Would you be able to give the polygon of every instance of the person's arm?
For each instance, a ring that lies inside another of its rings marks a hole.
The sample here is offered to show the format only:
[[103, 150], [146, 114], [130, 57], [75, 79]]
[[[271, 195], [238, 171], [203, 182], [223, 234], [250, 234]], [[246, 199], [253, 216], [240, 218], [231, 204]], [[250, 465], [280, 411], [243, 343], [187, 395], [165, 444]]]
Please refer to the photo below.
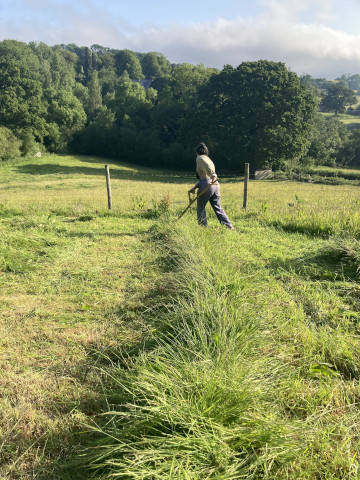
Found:
[[189, 191], [188, 189], [188, 193], [190, 193], [194, 194], [197, 188], [198, 190], [199, 186], [199, 182], [196, 182], [198, 183], [193, 186], [195, 187], [192, 187]]

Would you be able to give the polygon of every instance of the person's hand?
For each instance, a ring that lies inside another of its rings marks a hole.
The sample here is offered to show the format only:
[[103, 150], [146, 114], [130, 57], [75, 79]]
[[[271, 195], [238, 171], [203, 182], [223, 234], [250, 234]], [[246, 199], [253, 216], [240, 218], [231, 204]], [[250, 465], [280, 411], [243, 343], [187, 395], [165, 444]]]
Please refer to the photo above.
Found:
[[193, 194], [195, 194], [196, 190], [196, 187], [191, 188], [189, 191], [188, 189], [188, 193]]

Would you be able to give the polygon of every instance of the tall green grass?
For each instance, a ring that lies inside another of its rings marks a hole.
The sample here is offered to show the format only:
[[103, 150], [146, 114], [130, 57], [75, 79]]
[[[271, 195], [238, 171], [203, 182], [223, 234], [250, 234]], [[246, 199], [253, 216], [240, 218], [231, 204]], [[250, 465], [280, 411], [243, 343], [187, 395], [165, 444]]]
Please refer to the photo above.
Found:
[[[360, 214], [359, 187], [350, 185], [344, 186], [336, 185], [332, 186], [301, 183], [288, 181], [274, 182], [259, 182], [250, 182], [249, 193], [249, 204], [247, 213], [239, 216], [239, 204], [235, 205], [231, 200], [225, 203], [226, 210], [234, 217], [251, 222], [260, 221], [265, 225], [274, 226], [285, 231], [303, 233], [315, 237], [329, 238], [333, 236], [360, 239]], [[239, 187], [234, 185], [224, 186], [233, 195], [239, 192]]]
[[[238, 234], [220, 230], [194, 233], [185, 228], [163, 229], [161, 248], [166, 256], [176, 257], [176, 282], [168, 307], [151, 310], [151, 317], [156, 315], [161, 326], [157, 342], [137, 356], [111, 366], [111, 375], [114, 381], [114, 392], [109, 398], [110, 406], [105, 426], [94, 427], [101, 438], [88, 453], [88, 467], [94, 469], [96, 478], [148, 479], [163, 478], [189, 479], [332, 478], [357, 478], [358, 427], [357, 412], [358, 378], [359, 342], [344, 331], [309, 324], [302, 306], [296, 304], [284, 285], [257, 262], [244, 265], [241, 259], [246, 250], [240, 246]], [[235, 241], [239, 250], [229, 255]], [[215, 247], [220, 244], [223, 248], [221, 252]]]

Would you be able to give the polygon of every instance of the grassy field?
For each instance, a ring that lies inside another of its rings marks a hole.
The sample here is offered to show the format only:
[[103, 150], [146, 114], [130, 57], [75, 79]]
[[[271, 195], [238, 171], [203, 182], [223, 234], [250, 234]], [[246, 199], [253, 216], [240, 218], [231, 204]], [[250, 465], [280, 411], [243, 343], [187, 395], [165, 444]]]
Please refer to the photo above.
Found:
[[355, 128], [360, 128], [360, 117], [357, 116], [344, 113], [345, 114], [338, 114], [336, 117], [333, 113], [321, 112], [319, 113], [322, 115], [328, 117], [332, 117], [337, 119], [349, 127], [350, 129]]
[[209, 228], [197, 227], [194, 208], [177, 223], [176, 217], [187, 205], [187, 190], [194, 182], [192, 175], [111, 164], [113, 211], [107, 209], [104, 162], [101, 158], [51, 156], [0, 166], [0, 479], [76, 480], [95, 479], [299, 479], [320, 480], [360, 479], [360, 407], [360, 283], [360, 199], [358, 185], [326, 185], [285, 181], [251, 181], [248, 212], [242, 211], [242, 183], [236, 178], [222, 182], [222, 203], [237, 231], [223, 229], [209, 210]]
[[360, 170], [357, 169], [336, 167], [316, 166], [317, 167], [307, 168], [307, 172], [318, 175], [322, 180], [327, 177], [330, 179], [335, 178], [346, 183], [346, 180], [360, 181]]

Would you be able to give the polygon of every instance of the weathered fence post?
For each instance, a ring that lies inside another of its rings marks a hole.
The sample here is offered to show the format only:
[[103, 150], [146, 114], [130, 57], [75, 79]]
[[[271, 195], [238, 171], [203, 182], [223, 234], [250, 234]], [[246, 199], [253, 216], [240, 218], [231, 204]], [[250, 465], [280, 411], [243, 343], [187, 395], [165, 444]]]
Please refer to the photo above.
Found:
[[112, 208], [111, 188], [110, 183], [110, 179], [109, 166], [107, 165], [105, 165], [106, 177], [107, 190], [108, 202], [108, 209], [111, 210]]
[[248, 196], [248, 192], [249, 174], [249, 163], [245, 163], [244, 185], [244, 192], [243, 207], [246, 211], [247, 208]]

